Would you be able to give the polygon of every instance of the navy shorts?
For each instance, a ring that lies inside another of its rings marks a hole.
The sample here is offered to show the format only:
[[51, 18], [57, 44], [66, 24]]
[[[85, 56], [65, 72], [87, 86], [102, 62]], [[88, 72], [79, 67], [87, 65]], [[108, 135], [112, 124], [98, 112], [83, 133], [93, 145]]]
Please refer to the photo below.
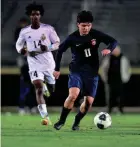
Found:
[[97, 90], [98, 84], [98, 75], [96, 76], [88, 76], [86, 73], [86, 75], [78, 73], [70, 73], [69, 75], [68, 88], [76, 87], [79, 88], [84, 96], [90, 96], [95, 98]]

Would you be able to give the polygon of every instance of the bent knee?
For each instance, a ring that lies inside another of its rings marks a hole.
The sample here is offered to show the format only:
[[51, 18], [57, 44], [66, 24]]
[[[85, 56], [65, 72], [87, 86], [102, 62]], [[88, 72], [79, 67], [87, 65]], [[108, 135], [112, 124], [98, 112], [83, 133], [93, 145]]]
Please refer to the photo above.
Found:
[[33, 81], [33, 84], [36, 89], [41, 88], [43, 88], [43, 82], [40, 80], [37, 80]]
[[86, 102], [88, 106], [89, 105], [91, 107], [94, 101], [94, 98], [89, 96], [86, 98]]
[[43, 93], [43, 86], [42, 81], [38, 80], [34, 81], [33, 83], [37, 94], [40, 95]]
[[69, 95], [69, 100], [74, 102], [77, 98], [78, 96], [78, 94], [74, 93]]

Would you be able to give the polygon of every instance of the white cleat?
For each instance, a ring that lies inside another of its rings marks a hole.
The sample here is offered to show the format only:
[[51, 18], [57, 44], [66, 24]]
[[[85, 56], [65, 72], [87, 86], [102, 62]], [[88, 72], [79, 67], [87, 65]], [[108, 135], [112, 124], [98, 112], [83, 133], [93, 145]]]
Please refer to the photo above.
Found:
[[45, 83], [43, 83], [43, 93], [46, 97], [50, 97], [50, 93]]

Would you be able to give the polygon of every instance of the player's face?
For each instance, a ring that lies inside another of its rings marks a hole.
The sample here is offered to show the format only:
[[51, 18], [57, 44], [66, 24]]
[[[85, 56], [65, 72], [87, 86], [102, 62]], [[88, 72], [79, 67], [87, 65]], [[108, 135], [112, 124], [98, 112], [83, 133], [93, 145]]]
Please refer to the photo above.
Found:
[[87, 35], [88, 34], [92, 27], [92, 23], [79, 23], [77, 24], [80, 34], [83, 35]]
[[40, 22], [40, 16], [41, 18], [40, 11], [37, 11], [33, 10], [30, 16], [30, 17], [32, 24], [36, 24], [36, 23]]

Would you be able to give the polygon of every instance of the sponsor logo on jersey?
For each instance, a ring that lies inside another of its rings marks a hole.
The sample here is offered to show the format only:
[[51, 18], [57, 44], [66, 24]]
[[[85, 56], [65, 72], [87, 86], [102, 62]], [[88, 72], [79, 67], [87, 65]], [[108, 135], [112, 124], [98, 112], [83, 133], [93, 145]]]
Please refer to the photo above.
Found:
[[46, 38], [47, 37], [43, 34], [42, 33], [41, 39], [43, 42]]
[[96, 39], [92, 39], [91, 42], [91, 43], [93, 46], [96, 45]]

